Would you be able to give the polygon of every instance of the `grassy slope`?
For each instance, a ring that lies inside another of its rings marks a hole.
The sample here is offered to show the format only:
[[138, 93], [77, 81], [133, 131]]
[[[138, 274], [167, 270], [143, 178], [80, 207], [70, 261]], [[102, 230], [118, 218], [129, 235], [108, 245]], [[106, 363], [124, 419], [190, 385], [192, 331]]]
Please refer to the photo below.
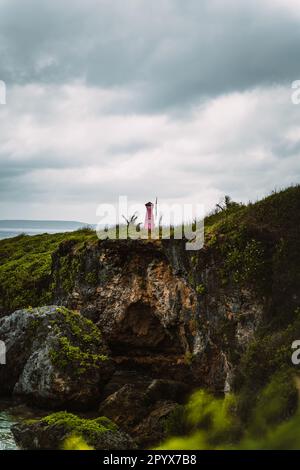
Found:
[[[216, 221], [209, 232], [209, 243], [220, 258], [220, 274], [226, 280], [230, 279], [241, 287], [252, 287], [265, 304], [265, 313], [261, 327], [257, 331], [256, 337], [240, 361], [235, 382], [235, 389], [239, 395], [238, 406], [243, 420], [249, 420], [254, 409], [265, 393], [274, 396], [281, 396], [280, 403], [276, 401], [273, 412], [272, 420], [276, 422], [286, 418], [295, 411], [297, 394], [292, 379], [298, 372], [291, 362], [291, 343], [300, 337], [300, 185], [274, 194], [257, 203], [236, 210], [232, 213], [224, 214]], [[267, 386], [268, 391], [264, 392]]]
[[4, 311], [11, 311], [19, 308], [32, 306], [33, 307], [47, 304], [51, 299], [51, 292], [50, 288], [51, 280], [51, 266], [52, 262], [51, 255], [57, 249], [61, 242], [68, 240], [73, 240], [79, 244], [87, 242], [91, 240], [96, 240], [96, 235], [92, 232], [88, 230], [80, 230], [75, 232], [54, 234], [45, 234], [34, 236], [21, 235], [17, 237], [3, 240], [0, 241], [0, 305]]

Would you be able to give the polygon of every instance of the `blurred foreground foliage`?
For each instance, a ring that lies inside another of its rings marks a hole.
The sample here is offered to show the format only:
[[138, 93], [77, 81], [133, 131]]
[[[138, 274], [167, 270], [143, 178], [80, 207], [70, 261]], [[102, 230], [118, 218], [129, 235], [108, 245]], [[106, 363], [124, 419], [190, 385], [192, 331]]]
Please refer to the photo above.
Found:
[[[300, 450], [300, 407], [296, 407], [294, 413], [289, 416], [287, 411], [291, 409], [290, 397], [300, 392], [300, 379], [294, 376], [292, 381], [289, 371], [280, 375], [278, 373], [259, 395], [256, 406], [248, 423], [244, 423], [239, 417], [239, 397], [229, 394], [222, 398], [215, 397], [205, 390], [200, 390], [194, 393], [185, 407], [179, 407], [180, 413], [176, 413], [175, 419], [170, 418], [166, 425], [172, 437], [158, 447], [159, 450]], [[63, 450], [93, 450], [81, 436], [72, 435], [64, 443]], [[286, 417], [282, 421], [282, 415]]]
[[[298, 406], [292, 415], [288, 416], [291, 405], [291, 397], [297, 394], [300, 386], [299, 378], [295, 377], [292, 381], [289, 371], [273, 378], [260, 394], [248, 423], [242, 422], [239, 415], [239, 397], [229, 394], [222, 398], [217, 398], [203, 390], [194, 393], [185, 408], [185, 412], [182, 416], [182, 422], [177, 422], [177, 429], [173, 429], [173, 436], [160, 446], [159, 449], [174, 450], [214, 450], [222, 449], [229, 450], [248, 449], [293, 450], [300, 449], [300, 410]], [[182, 436], [180, 431], [183, 426], [185, 430], [189, 424], [190, 432], [186, 435]]]
[[84, 439], [80, 436], [74, 435], [69, 436], [64, 442], [63, 446], [63, 450], [94, 450], [94, 448], [93, 447], [88, 445]]

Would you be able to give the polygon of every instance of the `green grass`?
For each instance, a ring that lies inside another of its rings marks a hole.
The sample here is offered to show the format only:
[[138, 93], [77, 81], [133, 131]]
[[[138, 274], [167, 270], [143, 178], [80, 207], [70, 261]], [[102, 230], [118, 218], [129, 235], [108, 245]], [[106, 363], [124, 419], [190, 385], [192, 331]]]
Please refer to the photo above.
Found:
[[95, 233], [89, 230], [81, 230], [71, 233], [47, 234], [32, 236], [21, 235], [17, 237], [3, 240], [0, 241], [0, 305], [4, 311], [9, 312], [21, 308], [40, 306], [51, 303], [52, 295], [51, 285], [52, 279], [52, 255], [62, 243], [74, 243], [79, 246], [90, 241], [97, 240]]

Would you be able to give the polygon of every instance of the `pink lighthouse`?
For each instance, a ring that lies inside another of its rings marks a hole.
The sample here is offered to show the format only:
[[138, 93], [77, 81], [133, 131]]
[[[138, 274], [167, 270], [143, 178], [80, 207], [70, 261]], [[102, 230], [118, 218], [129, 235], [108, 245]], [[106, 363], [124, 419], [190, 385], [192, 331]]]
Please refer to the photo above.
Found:
[[153, 231], [155, 227], [153, 210], [154, 204], [151, 202], [149, 202], [145, 204], [146, 208], [146, 212], [144, 228], [149, 231]]

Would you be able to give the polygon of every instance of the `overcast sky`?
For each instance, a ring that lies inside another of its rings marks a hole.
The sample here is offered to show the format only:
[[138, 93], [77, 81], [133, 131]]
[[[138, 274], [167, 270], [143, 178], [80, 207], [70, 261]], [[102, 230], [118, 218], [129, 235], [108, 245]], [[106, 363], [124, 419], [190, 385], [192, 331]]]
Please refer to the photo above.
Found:
[[127, 195], [132, 203], [151, 201], [157, 196], [161, 202], [202, 202], [208, 210], [226, 193], [239, 201], [255, 200], [278, 188], [299, 182], [300, 168], [300, 107], [291, 103], [291, 83], [300, 78], [300, 5], [298, 0], [36, 0], [0, 0], [0, 77], [7, 85], [7, 105], [0, 105], [0, 218], [80, 220], [86, 222], [96, 222], [96, 206], [103, 202], [115, 203], [119, 195]]

